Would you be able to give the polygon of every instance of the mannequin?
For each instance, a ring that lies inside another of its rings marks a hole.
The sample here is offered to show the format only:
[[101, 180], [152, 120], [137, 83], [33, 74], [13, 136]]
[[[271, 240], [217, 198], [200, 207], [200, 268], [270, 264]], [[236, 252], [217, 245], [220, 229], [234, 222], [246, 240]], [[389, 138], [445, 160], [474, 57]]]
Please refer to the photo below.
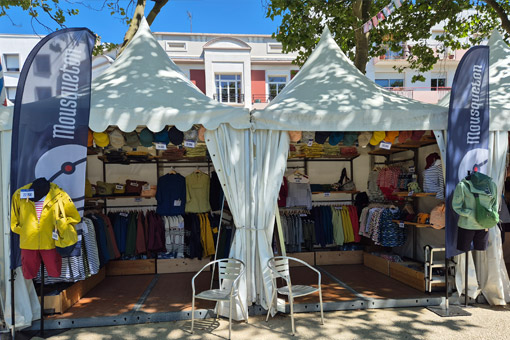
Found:
[[[11, 230], [20, 235], [20, 243], [23, 275], [27, 279], [34, 279], [37, 275], [42, 261], [45, 265], [49, 276], [59, 277], [61, 273], [62, 259], [55, 248], [55, 240], [59, 240], [59, 234], [56, 226], [57, 219], [63, 219], [62, 208], [66, 214], [65, 222], [69, 225], [73, 226], [81, 220], [79, 213], [67, 193], [53, 183], [44, 178], [39, 178], [20, 188], [13, 194], [11, 210]], [[28, 198], [22, 198], [22, 190], [30, 192]]]

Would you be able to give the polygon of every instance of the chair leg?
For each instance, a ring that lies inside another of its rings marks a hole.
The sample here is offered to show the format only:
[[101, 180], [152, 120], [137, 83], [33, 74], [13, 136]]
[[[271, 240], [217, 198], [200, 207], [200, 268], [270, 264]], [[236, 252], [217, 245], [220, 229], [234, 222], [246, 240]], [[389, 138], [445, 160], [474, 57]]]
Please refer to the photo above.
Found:
[[321, 319], [321, 325], [324, 325], [323, 308], [322, 293], [320, 288], [319, 290], [320, 305]]
[[273, 288], [273, 292], [272, 295], [268, 309], [268, 312], [266, 317], [266, 321], [267, 323], [271, 310], [271, 309], [273, 305], [275, 300], [276, 290], [277, 289]]
[[193, 296], [192, 301], [192, 317], [191, 332], [193, 335], [194, 323], [194, 310], [195, 300], [195, 296]]
[[244, 308], [244, 306], [239, 295], [237, 295], [240, 305], [243, 315], [245, 319], [245, 321], [247, 324], [249, 320], [248, 319], [248, 315]]
[[229, 339], [231, 339], [231, 333], [232, 317], [232, 307], [233, 303], [232, 294], [230, 298], [229, 315]]
[[295, 327], [293, 311], [293, 299], [292, 295], [289, 295], [290, 309], [291, 313], [291, 317], [292, 333], [293, 337], [295, 334]]

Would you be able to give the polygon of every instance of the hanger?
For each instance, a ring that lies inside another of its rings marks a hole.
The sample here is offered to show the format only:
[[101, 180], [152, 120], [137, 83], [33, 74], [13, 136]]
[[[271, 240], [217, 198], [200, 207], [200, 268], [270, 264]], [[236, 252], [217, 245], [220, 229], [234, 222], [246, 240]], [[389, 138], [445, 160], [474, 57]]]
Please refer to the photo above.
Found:
[[197, 166], [194, 172], [195, 174], [200, 173], [201, 173], [201, 171], [199, 167], [200, 166]]
[[172, 166], [171, 165], [169, 172], [169, 174], [177, 174], [177, 173], [174, 167]]
[[295, 170], [293, 174], [297, 176], [308, 178], [308, 176], [302, 173], [298, 170]]

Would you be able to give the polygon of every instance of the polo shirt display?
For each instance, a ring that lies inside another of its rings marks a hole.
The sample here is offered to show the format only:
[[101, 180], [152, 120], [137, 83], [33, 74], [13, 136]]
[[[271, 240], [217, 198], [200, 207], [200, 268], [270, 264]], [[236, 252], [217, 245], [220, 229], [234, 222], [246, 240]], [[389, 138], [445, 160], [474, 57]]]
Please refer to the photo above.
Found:
[[202, 172], [195, 172], [185, 177], [186, 183], [186, 198], [185, 213], [202, 213], [211, 211], [211, 208], [209, 200], [210, 183], [210, 179], [208, 175]]

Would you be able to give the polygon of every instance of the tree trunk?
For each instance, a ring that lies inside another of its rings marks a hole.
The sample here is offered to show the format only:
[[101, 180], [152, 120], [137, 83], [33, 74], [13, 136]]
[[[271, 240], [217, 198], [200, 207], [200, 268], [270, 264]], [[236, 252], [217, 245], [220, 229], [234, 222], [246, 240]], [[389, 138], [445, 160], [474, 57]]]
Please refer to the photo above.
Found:
[[151, 10], [147, 17], [147, 21], [149, 25], [150, 27], [159, 13], [162, 7], [163, 7], [167, 4], [168, 0], [155, 0], [155, 2], [154, 6]]
[[[364, 33], [362, 28], [355, 31], [355, 40], [356, 44], [355, 53], [355, 58], [354, 63], [357, 68], [364, 74], [366, 73], [366, 65], [368, 61], [369, 49], [369, 38], [370, 32]], [[369, 19], [368, 16], [371, 4], [371, 0], [356, 0], [353, 5], [353, 13], [361, 22], [365, 23]]]
[[139, 27], [145, 12], [146, 0], [137, 0], [137, 4], [135, 9], [134, 14], [129, 27], [126, 33], [122, 44], [117, 56], [118, 57], [124, 50], [136, 33]]
[[501, 25], [504, 30], [509, 34], [510, 34], [510, 22], [509, 15], [510, 13], [506, 13], [504, 9], [494, 0], [486, 0], [487, 4], [493, 8], [497, 14], [501, 21]]

